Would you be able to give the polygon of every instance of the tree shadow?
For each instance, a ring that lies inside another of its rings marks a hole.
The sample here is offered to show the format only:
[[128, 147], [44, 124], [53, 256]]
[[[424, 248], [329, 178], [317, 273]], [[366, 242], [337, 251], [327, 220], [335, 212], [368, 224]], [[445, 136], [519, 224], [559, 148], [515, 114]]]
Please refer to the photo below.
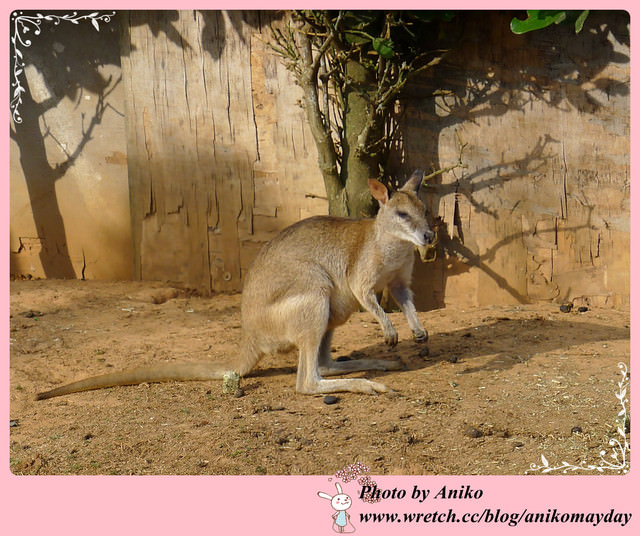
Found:
[[[535, 101], [565, 111], [574, 108], [586, 114], [594, 114], [607, 104], [604, 100], [612, 95], [629, 96], [629, 85], [602, 75], [603, 70], [612, 63], [629, 63], [629, 57], [618, 51], [610, 38], [611, 34], [620, 45], [629, 45], [628, 13], [624, 12], [591, 12], [583, 31], [576, 36], [570, 28], [554, 27], [521, 36], [511, 34], [508, 21], [518, 12], [469, 12], [456, 13], [456, 42], [440, 65], [416, 78], [407, 89], [405, 103], [397, 119], [400, 136], [394, 164], [406, 174], [417, 167], [439, 169], [439, 137], [444, 130], [525, 109]], [[435, 177], [425, 190], [424, 199], [432, 214], [437, 214], [442, 198], [453, 195], [452, 221], [443, 222], [441, 218], [434, 222], [440, 227], [439, 260], [428, 266], [417, 266], [425, 297], [420, 307], [425, 310], [444, 307], [444, 289], [448, 277], [474, 267], [479, 268], [521, 304], [530, 300], [488, 266], [487, 261], [495, 257], [495, 250], [517, 239], [520, 235], [500, 240], [487, 253], [479, 254], [467, 247], [459, 216], [459, 199], [463, 198], [476, 211], [497, 220], [499, 212], [495, 206], [514, 212], [521, 200], [512, 201], [512, 207], [504, 207], [506, 201], [490, 192], [517, 179], [524, 181], [543, 168], [548, 161], [561, 157], [554, 145], [561, 143], [547, 135], [537, 140], [536, 146], [519, 158], [476, 169], [455, 170], [448, 177], [454, 179], [444, 183], [442, 175]], [[489, 27], [503, 30], [481, 31]], [[495, 201], [493, 208], [486, 200]], [[419, 161], [415, 155], [423, 155]]]
[[[104, 78], [99, 67], [107, 64], [120, 65], [117, 27], [103, 24], [99, 32], [87, 22], [72, 25], [72, 32], [69, 23], [50, 24], [46, 21], [40, 25], [40, 33], [32, 39], [30, 46], [19, 48], [25, 65], [35, 67], [42, 77], [47, 96], [37, 102], [23, 72], [20, 82], [24, 90], [19, 110], [21, 121], [14, 121], [10, 130], [10, 137], [17, 145], [19, 152], [19, 161], [24, 175], [37, 235], [41, 246], [39, 254], [45, 276], [49, 278], [76, 278], [76, 273], [68, 249], [64, 219], [61, 213], [55, 184], [74, 164], [94, 135], [107, 109], [112, 109], [107, 98], [122, 79]], [[81, 137], [75, 148], [70, 149], [56, 138], [55, 131], [47, 123], [46, 113], [55, 108], [65, 99], [75, 102], [77, 108], [86, 93], [90, 93], [98, 98], [90, 118], [80, 113], [78, 119], [81, 129]], [[45, 142], [49, 138], [66, 155], [62, 163], [50, 164]], [[36, 16], [35, 12], [24, 12], [22, 14]], [[91, 42], [91, 46], [82, 45]]]
[[[34, 67], [49, 95], [44, 99], [40, 98], [43, 91], [30, 87], [23, 68], [18, 79], [23, 90], [17, 118], [10, 127], [10, 137], [17, 144], [20, 164], [24, 175], [37, 235], [39, 254], [45, 276], [49, 278], [74, 278], [78, 275], [70, 257], [64, 220], [56, 190], [56, 184], [74, 164], [97, 133], [105, 112], [110, 110], [123, 115], [109, 104], [109, 95], [123, 80], [102, 76], [101, 67], [107, 65], [120, 66], [120, 54], [128, 51], [120, 44], [122, 24], [147, 26], [153, 36], [164, 35], [171, 42], [186, 49], [197, 45], [186, 42], [176, 24], [181, 18], [177, 10], [165, 11], [139, 11], [121, 12], [108, 23], [100, 22], [99, 31], [87, 20], [71, 21], [53, 18], [68, 15], [66, 11], [20, 12], [21, 16], [35, 18], [39, 23], [30, 23], [23, 43], [17, 42], [18, 53], [26, 68]], [[243, 23], [258, 28], [283, 15], [277, 12], [248, 12], [245, 17], [241, 11], [202, 11], [204, 23], [202, 27], [202, 44], [206, 52], [216, 58], [220, 58], [228, 37], [225, 32], [225, 18], [240, 36]], [[87, 93], [95, 96], [97, 102], [91, 115], [80, 112], [69, 121], [78, 121], [82, 135], [74, 148], [68, 148], [64, 140], [56, 139], [56, 126], [47, 123], [47, 113], [59, 106], [64, 99], [71, 101], [77, 109]], [[64, 154], [64, 161], [52, 165], [46, 151], [50, 141]], [[88, 15], [89, 11], [78, 11], [77, 16]], [[20, 243], [19, 252], [29, 245]], [[54, 15], [49, 21], [42, 17]]]
[[205, 51], [214, 59], [219, 59], [222, 55], [227, 38], [227, 27], [226, 22], [227, 20], [235, 33], [243, 42], [245, 31], [244, 26], [247, 25], [254, 29], [261, 29], [284, 17], [284, 12], [280, 11], [260, 11], [256, 10], [243, 12], [234, 10], [222, 11], [202, 10], [198, 12], [203, 16], [204, 25], [202, 29], [202, 44]]
[[[194, 24], [197, 20], [195, 14], [199, 13], [202, 18], [201, 45], [204, 51], [216, 60], [221, 58], [228, 40], [227, 21], [232, 30], [240, 40], [244, 42], [245, 24], [255, 29], [260, 29], [283, 17], [285, 12], [279, 11], [253, 10], [249, 11], [229, 10], [195, 10], [194, 15]], [[127, 24], [131, 27], [147, 26], [155, 38], [163, 34], [169, 42], [186, 49], [192, 49], [197, 48], [199, 44], [187, 42], [177, 26], [181, 13], [177, 10], [132, 10], [123, 14], [122, 23]], [[130, 49], [134, 51], [136, 46], [132, 44]]]

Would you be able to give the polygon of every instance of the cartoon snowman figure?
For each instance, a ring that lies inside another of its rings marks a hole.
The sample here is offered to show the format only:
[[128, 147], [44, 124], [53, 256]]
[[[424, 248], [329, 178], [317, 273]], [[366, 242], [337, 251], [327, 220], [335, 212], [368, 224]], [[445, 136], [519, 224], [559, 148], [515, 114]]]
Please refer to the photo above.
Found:
[[350, 522], [350, 515], [346, 512], [352, 506], [352, 500], [349, 495], [343, 493], [342, 489], [339, 483], [336, 483], [337, 494], [332, 496], [327, 493], [321, 491], [316, 494], [320, 497], [331, 501], [331, 505], [335, 512], [332, 516], [333, 522], [332, 529], [338, 533], [350, 533], [355, 532], [355, 529]]

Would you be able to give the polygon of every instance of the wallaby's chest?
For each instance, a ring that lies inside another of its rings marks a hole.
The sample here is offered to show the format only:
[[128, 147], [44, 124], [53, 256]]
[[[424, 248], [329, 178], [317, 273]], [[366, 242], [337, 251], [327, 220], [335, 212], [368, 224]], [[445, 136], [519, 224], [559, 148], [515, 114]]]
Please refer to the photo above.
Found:
[[380, 248], [367, 252], [367, 255], [360, 258], [356, 269], [352, 275], [357, 286], [367, 286], [370, 288], [374, 288], [376, 292], [381, 291], [393, 281], [399, 278], [404, 279], [407, 274], [410, 275], [413, 265], [414, 253], [412, 244], [394, 244], [392, 247]]
[[374, 288], [376, 292], [380, 292], [393, 281], [406, 271], [406, 263], [395, 262], [383, 266], [379, 271], [375, 279]]
[[406, 243], [398, 243], [386, 248], [381, 248], [376, 256], [380, 276], [384, 278], [398, 273], [412, 267], [414, 256], [414, 245]]

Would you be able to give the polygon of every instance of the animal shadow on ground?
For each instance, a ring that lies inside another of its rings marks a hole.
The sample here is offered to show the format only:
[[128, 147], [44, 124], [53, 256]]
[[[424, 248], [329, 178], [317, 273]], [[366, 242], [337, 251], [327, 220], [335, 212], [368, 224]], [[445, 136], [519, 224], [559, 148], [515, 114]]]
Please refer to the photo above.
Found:
[[[536, 355], [563, 351], [579, 345], [597, 342], [629, 339], [629, 329], [591, 322], [557, 321], [538, 316], [531, 318], [512, 318], [506, 317], [488, 318], [477, 325], [448, 331], [430, 332], [428, 343], [416, 343], [410, 340], [401, 340], [396, 347], [390, 348], [381, 341], [353, 352], [348, 358], [401, 359], [408, 371], [425, 369], [444, 361], [466, 365], [461, 373], [468, 374], [490, 370], [506, 370], [528, 361]], [[249, 374], [250, 377], [263, 377], [295, 373], [296, 366], [284, 366], [258, 369]], [[372, 377], [383, 377], [389, 372], [379, 371], [368, 371], [351, 374]]]

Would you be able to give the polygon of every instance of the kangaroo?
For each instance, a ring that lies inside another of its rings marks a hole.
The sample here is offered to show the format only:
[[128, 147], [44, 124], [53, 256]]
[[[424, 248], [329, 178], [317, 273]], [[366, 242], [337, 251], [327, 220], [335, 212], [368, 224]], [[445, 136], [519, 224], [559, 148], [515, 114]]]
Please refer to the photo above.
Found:
[[[417, 316], [410, 288], [414, 257], [414, 246], [423, 246], [432, 242], [434, 235], [428, 223], [425, 207], [417, 195], [423, 179], [423, 172], [417, 169], [400, 189], [390, 196], [386, 187], [376, 179], [369, 180], [370, 192], [380, 205], [376, 218], [357, 220], [327, 216], [316, 216], [298, 222], [283, 230], [263, 247], [250, 267], [245, 280], [241, 302], [242, 332], [241, 355], [231, 369], [241, 376], [248, 374], [263, 356], [297, 347], [299, 352], [296, 389], [301, 394], [313, 394], [339, 392], [374, 393], [387, 392], [388, 388], [380, 383], [360, 378], [326, 379], [322, 377], [366, 370], [396, 370], [402, 367], [400, 361], [377, 359], [332, 360], [330, 353], [332, 336], [335, 328], [345, 323], [352, 313], [360, 306], [373, 314], [381, 325], [386, 345], [395, 346], [399, 336], [375, 296], [386, 286], [404, 313], [416, 341], [426, 341], [428, 337]], [[38, 400], [93, 389], [153, 382], [221, 379], [230, 368], [217, 363], [183, 363], [151, 366], [88, 378], [36, 395]]]

